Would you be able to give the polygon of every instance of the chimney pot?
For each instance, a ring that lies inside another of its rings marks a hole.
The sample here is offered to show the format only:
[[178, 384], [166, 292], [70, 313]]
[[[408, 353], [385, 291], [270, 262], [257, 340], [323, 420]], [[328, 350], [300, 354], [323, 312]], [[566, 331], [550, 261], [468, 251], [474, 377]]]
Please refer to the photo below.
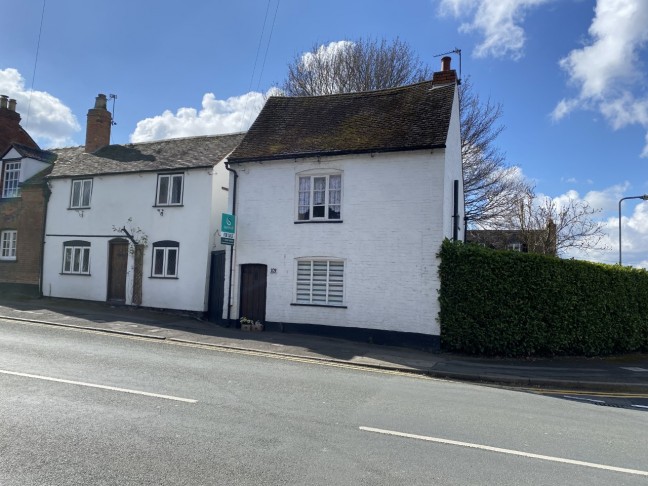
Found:
[[8, 96], [4, 95], [1, 95], [0, 98], [0, 107], [1, 109], [5, 109], [7, 108]]
[[8, 106], [9, 110], [16, 112], [16, 100], [14, 99], [9, 99], [9, 104]]
[[444, 56], [441, 60], [441, 71], [447, 71], [451, 70], [451, 57], [447, 56]]
[[105, 94], [100, 94], [96, 97], [94, 109], [107, 109], [107, 99]]

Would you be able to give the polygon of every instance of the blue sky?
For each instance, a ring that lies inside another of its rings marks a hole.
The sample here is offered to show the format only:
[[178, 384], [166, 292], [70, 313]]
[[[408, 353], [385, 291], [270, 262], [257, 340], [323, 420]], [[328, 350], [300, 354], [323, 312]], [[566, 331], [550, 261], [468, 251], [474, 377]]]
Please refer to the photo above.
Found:
[[[3, 3], [3, 27], [0, 31], [0, 93], [17, 99], [24, 126], [44, 148], [81, 144], [84, 138], [86, 114], [98, 93], [117, 94], [112, 142], [116, 143], [245, 130], [263, 104], [263, 96], [284, 80], [287, 63], [315, 45], [366, 37], [404, 40], [436, 70], [440, 64], [436, 55], [459, 47], [462, 51], [462, 75], [470, 77], [479, 97], [503, 104], [505, 130], [497, 142], [511, 165], [516, 165], [535, 184], [537, 192], [560, 201], [570, 197], [585, 201], [602, 210], [598, 218], [606, 225], [608, 250], [569, 255], [612, 264], [618, 260], [618, 199], [648, 193], [648, 3], [644, 0], [295, 0], [239, 0], [235, 2], [191, 0], [180, 2], [116, 0], [46, 0], [38, 56], [36, 60], [43, 0], [9, 0]], [[648, 202], [633, 200], [623, 202], [624, 263], [648, 268]]]

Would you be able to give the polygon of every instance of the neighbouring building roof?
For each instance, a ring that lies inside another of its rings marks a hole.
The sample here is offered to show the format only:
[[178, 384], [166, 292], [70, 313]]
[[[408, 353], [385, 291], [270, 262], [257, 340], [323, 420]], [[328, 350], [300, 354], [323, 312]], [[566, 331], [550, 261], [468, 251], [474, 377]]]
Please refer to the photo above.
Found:
[[90, 154], [84, 152], [84, 146], [56, 149], [51, 150], [57, 157], [55, 165], [49, 178], [56, 178], [165, 170], [211, 167], [227, 156], [243, 139], [244, 133], [169, 139], [160, 141], [106, 146]]
[[479, 244], [490, 248], [502, 250], [510, 249], [515, 245], [519, 245], [519, 251], [531, 253], [536, 253], [556, 256], [556, 227], [554, 223], [549, 223], [546, 229], [526, 230], [467, 230], [466, 235], [466, 242]]
[[44, 162], [51, 163], [55, 160], [54, 154], [50, 151], [32, 147], [27, 146], [17, 143], [12, 143], [7, 149], [4, 154], [6, 156], [9, 151], [13, 148], [19, 153], [22, 158], [29, 158], [40, 161]]
[[38, 146], [28, 133], [24, 130], [20, 124], [21, 117], [15, 110], [4, 107], [0, 107], [0, 155], [4, 155], [6, 151], [11, 145], [12, 143], [16, 143], [37, 148]]
[[455, 83], [435, 86], [431, 80], [412, 85], [377, 91], [306, 97], [270, 97], [261, 112], [241, 143], [228, 158], [228, 162], [239, 162], [330, 155], [414, 150], [445, 147], [451, 115], [455, 89]]

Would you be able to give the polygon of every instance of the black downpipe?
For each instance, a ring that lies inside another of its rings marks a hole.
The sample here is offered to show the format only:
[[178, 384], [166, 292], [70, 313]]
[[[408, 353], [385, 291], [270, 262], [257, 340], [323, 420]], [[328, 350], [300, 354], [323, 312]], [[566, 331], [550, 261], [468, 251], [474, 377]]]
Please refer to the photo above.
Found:
[[48, 207], [49, 201], [51, 194], [51, 190], [49, 186], [49, 182], [46, 180], [43, 184], [43, 204], [44, 202], [43, 211], [43, 215], [42, 242], [40, 260], [40, 267], [39, 290], [39, 298], [44, 296], [43, 288], [44, 282], [44, 255], [46, 239], [46, 228]]
[[458, 203], [459, 181], [454, 179], [454, 192], [453, 197], [454, 195], [453, 218], [453, 241], [458, 241], [458, 237], [459, 223], [460, 225], [458, 210], [459, 208]]
[[[231, 327], [231, 313], [232, 285], [233, 263], [233, 245], [230, 245], [229, 260], [230, 260], [229, 269], [228, 289], [227, 310], [227, 327]], [[225, 165], [226, 169], [234, 174], [234, 179], [232, 197], [232, 215], [236, 215], [236, 206], [237, 184], [238, 174], [234, 169], [230, 168], [229, 163], [226, 162]]]

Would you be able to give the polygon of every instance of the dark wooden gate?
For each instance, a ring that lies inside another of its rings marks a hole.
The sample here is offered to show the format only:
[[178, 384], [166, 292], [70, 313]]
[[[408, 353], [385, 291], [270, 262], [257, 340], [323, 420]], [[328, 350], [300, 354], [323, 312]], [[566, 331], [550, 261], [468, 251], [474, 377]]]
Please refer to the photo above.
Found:
[[260, 264], [247, 264], [241, 266], [240, 308], [239, 317], [246, 317], [255, 321], [265, 322], [266, 300], [267, 274], [267, 266]]
[[208, 309], [208, 321], [219, 324], [224, 324], [223, 314], [224, 292], [225, 260], [225, 251], [216, 251], [211, 253], [210, 274], [209, 290]]
[[107, 299], [110, 301], [117, 301], [124, 302], [126, 297], [126, 282], [128, 258], [128, 251], [129, 245], [126, 240], [114, 240], [109, 242], [109, 257], [108, 280], [108, 292]]

